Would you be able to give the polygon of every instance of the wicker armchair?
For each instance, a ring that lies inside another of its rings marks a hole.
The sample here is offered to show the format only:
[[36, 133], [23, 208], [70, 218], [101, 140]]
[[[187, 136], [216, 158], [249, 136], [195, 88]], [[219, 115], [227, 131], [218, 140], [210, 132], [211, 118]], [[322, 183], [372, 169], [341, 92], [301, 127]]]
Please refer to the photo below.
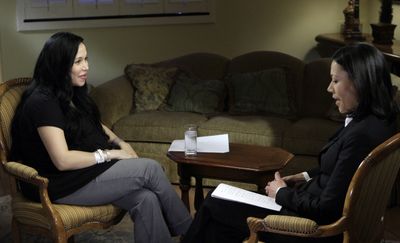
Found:
[[[36, 234], [40, 234], [51, 238], [53, 242], [73, 242], [73, 235], [91, 229], [102, 229], [107, 228], [117, 223], [123, 218], [125, 211], [111, 205], [89, 206], [90, 207], [54, 204], [50, 201], [47, 190], [48, 183], [48, 179], [40, 176], [36, 170], [19, 162], [8, 161], [8, 155], [11, 143], [10, 131], [10, 127], [13, 115], [22, 93], [25, 88], [30, 82], [30, 78], [21, 78], [0, 83], [0, 157], [3, 169], [2, 174], [4, 176], [3, 181], [12, 197], [12, 232], [13, 242], [21, 242], [20, 233], [24, 231]], [[41, 202], [38, 203], [25, 199], [18, 190], [16, 184], [16, 179], [24, 181], [33, 184], [39, 188]]]
[[349, 186], [345, 200], [342, 217], [332, 224], [326, 225], [318, 225], [315, 221], [304, 218], [287, 216], [274, 215], [270, 215], [263, 219], [249, 217], [247, 221], [250, 231], [250, 237], [247, 242], [250, 243], [258, 242], [257, 232], [262, 231], [294, 236], [307, 237], [324, 237], [331, 236], [343, 233], [344, 237], [343, 242], [362, 243], [375, 242], [379, 242], [383, 239], [384, 225], [384, 217], [391, 191], [400, 167], [400, 132], [377, 147], [366, 157], [357, 170]]

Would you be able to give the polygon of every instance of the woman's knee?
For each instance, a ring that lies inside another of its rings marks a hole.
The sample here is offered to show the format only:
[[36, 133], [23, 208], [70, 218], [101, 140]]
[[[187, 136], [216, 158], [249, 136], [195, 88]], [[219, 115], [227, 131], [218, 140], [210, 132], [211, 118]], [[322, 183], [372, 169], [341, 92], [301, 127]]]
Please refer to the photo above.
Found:
[[136, 212], [140, 212], [143, 215], [147, 215], [155, 213], [160, 213], [161, 207], [160, 203], [155, 193], [149, 190], [142, 190], [137, 201], [138, 202], [134, 209], [133, 213], [136, 215], [135, 211]]
[[142, 190], [139, 196], [140, 200], [140, 202], [146, 205], [153, 205], [155, 203], [159, 204], [158, 203], [158, 198], [155, 193], [149, 190]]
[[153, 204], [158, 206], [158, 199], [154, 192], [150, 191], [151, 190], [141, 189], [143, 190], [138, 190], [128, 194], [122, 197], [122, 198], [115, 202], [118, 205], [123, 205], [123, 207], [122, 208], [131, 210], [140, 209], [143, 204], [146, 208], [150, 208]]
[[149, 170], [153, 173], [160, 174], [164, 174], [164, 171], [162, 167], [158, 161], [151, 159], [146, 159], [148, 158], [144, 159], [143, 158], [143, 162], [147, 170]]

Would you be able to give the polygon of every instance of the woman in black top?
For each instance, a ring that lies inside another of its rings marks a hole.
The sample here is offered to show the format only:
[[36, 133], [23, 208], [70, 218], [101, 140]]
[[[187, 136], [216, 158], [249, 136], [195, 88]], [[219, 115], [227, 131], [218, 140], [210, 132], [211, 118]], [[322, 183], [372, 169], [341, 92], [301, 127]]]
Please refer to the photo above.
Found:
[[[180, 235], [185, 233], [192, 220], [187, 210], [171, 186], [161, 167], [156, 161], [139, 157], [129, 144], [120, 139], [108, 128], [101, 123], [99, 112], [95, 104], [88, 95], [86, 82], [89, 69], [87, 51], [82, 38], [69, 32], [61, 32], [53, 35], [45, 44], [38, 58], [35, 68], [32, 82], [23, 94], [14, 117], [12, 127], [12, 144], [11, 155], [14, 160], [18, 160], [38, 170], [39, 174], [49, 179], [49, 197], [56, 203], [83, 205], [95, 205], [111, 203], [128, 211], [135, 225], [134, 230], [135, 242], [172, 242], [171, 235]], [[22, 182], [21, 188], [24, 195], [34, 200], [39, 200], [38, 190]]]
[[[389, 71], [383, 55], [373, 46], [364, 43], [360, 43], [341, 48], [334, 54], [331, 66], [331, 82], [327, 89], [331, 94], [340, 112], [347, 115], [346, 123], [335, 134], [321, 151], [319, 157], [319, 166], [306, 172], [281, 178], [278, 171], [275, 175], [275, 180], [269, 182], [265, 189], [266, 193], [282, 206], [280, 213], [249, 205], [213, 198], [209, 194], [197, 214], [183, 241], [185, 243], [241, 242], [250, 234], [245, 219], [250, 216], [262, 218], [270, 214], [292, 215], [311, 219], [320, 224], [328, 224], [337, 220], [341, 215], [348, 186], [358, 166], [370, 151], [396, 133], [395, 117], [398, 112], [393, 100], [393, 90]], [[316, 239], [289, 237], [268, 233], [261, 234], [261, 240], [270, 243], [281, 242], [342, 242], [341, 235], [336, 237]], [[298, 187], [288, 187], [296, 182], [302, 184]]]

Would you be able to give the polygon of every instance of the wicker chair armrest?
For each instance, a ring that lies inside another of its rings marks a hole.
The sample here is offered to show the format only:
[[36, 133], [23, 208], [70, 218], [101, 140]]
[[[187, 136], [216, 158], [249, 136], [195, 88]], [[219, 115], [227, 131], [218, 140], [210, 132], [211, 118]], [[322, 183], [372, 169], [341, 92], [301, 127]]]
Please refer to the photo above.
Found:
[[47, 188], [48, 180], [49, 179], [39, 176], [39, 175], [36, 169], [33, 168], [18, 162], [8, 162], [6, 163], [5, 164], [5, 168], [8, 172], [14, 176], [19, 179], [36, 185], [40, 187], [44, 187]]
[[267, 227], [275, 231], [287, 231], [292, 233], [301, 234], [313, 234], [317, 231], [318, 227], [318, 225], [315, 221], [305, 218], [291, 216], [275, 215], [268, 215], [264, 220], [265, 223], [265, 227]]
[[318, 228], [318, 224], [314, 221], [309, 219], [299, 217], [276, 215], [269, 215], [263, 219], [251, 217], [250, 216], [247, 220], [250, 231], [253, 232], [264, 231], [296, 236], [312, 236], [317, 232]]

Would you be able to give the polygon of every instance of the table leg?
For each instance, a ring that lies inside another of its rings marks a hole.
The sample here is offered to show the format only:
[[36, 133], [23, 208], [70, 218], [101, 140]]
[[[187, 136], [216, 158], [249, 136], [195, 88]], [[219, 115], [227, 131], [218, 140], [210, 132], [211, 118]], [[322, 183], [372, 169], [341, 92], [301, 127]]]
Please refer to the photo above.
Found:
[[189, 211], [190, 212], [189, 194], [190, 186], [190, 177], [185, 177], [182, 175], [181, 174], [179, 181], [179, 185], [181, 192], [181, 199]]
[[195, 187], [195, 193], [194, 204], [196, 211], [198, 211], [204, 199], [203, 190], [202, 181], [202, 177], [195, 177], [196, 182]]

